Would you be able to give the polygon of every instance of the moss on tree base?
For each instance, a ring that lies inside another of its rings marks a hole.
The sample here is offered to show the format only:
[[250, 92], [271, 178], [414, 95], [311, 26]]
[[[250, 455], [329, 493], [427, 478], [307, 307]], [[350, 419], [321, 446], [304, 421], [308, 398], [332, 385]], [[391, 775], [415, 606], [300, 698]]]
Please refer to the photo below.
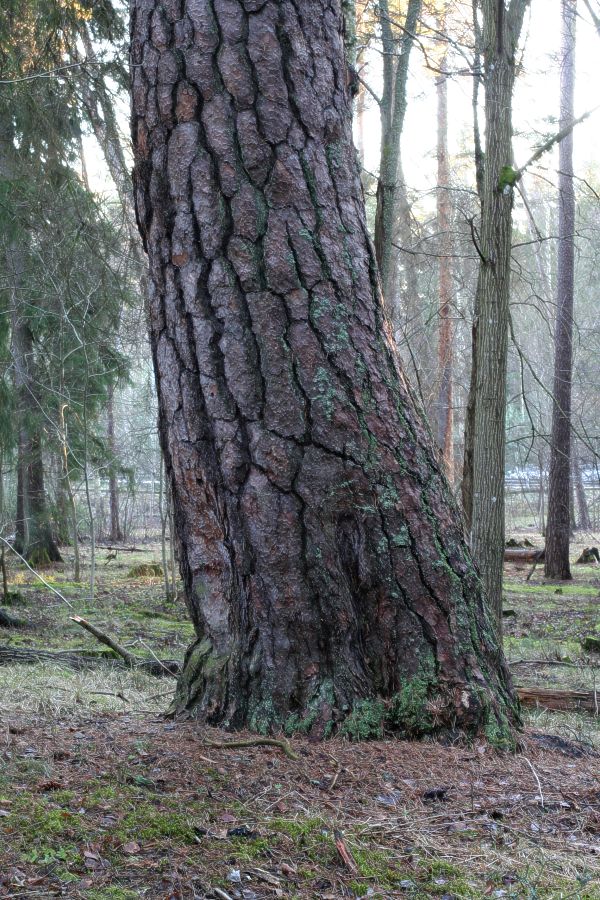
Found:
[[487, 691], [478, 685], [448, 686], [429, 670], [403, 680], [399, 689], [389, 697], [374, 696], [356, 697], [349, 703], [346, 697], [340, 697], [332, 680], [325, 677], [316, 687], [312, 696], [301, 710], [278, 707], [262, 681], [258, 697], [251, 690], [245, 697], [238, 684], [228, 682], [231, 667], [229, 658], [215, 655], [208, 639], [194, 643], [188, 650], [175, 697], [166, 715], [192, 718], [233, 730], [245, 728], [262, 735], [271, 735], [279, 733], [309, 735], [317, 739], [326, 739], [336, 734], [352, 741], [380, 740], [391, 734], [406, 740], [452, 735], [481, 736], [497, 749], [515, 750], [516, 734], [521, 724], [518, 700], [506, 699], [494, 705]]

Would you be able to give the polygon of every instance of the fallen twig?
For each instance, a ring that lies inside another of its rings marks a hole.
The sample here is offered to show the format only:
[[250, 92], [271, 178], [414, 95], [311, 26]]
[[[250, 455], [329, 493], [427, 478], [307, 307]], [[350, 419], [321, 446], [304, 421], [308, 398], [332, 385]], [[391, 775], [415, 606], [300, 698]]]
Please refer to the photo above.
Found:
[[138, 640], [140, 644], [145, 647], [158, 664], [162, 667], [167, 674], [176, 679], [178, 676], [160, 660], [149, 646], [140, 637]]
[[216, 888], [212, 888], [212, 893], [223, 900], [234, 900], [231, 896], [223, 890], [215, 887]]
[[271, 746], [276, 747], [282, 750], [288, 758], [295, 760], [300, 758], [292, 749], [287, 740], [279, 740], [265, 737], [246, 740], [237, 740], [226, 742], [222, 742], [204, 741], [202, 745], [216, 749], [244, 748], [258, 746]]
[[542, 810], [544, 807], [544, 798], [540, 780], [534, 767], [530, 761], [527, 757], [523, 757], [525, 761], [531, 770], [533, 774], [537, 784], [539, 793], [539, 797], [541, 804]]
[[129, 703], [129, 700], [120, 692], [115, 693], [106, 691], [87, 691], [86, 693], [93, 695], [98, 695], [111, 696], [120, 699], [125, 703]]
[[107, 646], [120, 656], [125, 661], [126, 665], [132, 668], [136, 665], [136, 657], [107, 635], [101, 631], [95, 626], [86, 620], [79, 616], [71, 616], [70, 619], [93, 635], [99, 642]]
[[334, 838], [337, 851], [347, 869], [354, 874], [358, 873], [358, 868], [354, 860], [343, 839], [342, 833], [337, 828], [334, 832]]
[[336, 771], [334, 775], [331, 783], [329, 786], [330, 791], [334, 789], [336, 785], [342, 770], [342, 767], [338, 760], [330, 754], [331, 760], [335, 763], [336, 767]]
[[158, 693], [144, 698], [146, 701], [150, 701], [163, 698], [163, 697], [170, 696], [176, 691], [174, 689], [167, 691]]

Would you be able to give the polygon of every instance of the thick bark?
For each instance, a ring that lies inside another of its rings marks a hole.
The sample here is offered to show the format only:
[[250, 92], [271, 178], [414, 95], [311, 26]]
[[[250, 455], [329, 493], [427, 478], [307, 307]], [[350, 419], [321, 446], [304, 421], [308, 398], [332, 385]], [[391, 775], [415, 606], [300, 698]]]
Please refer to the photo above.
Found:
[[452, 727], [504, 735], [514, 711], [510, 678], [485, 608], [480, 580], [465, 545], [460, 518], [424, 425], [416, 413], [389, 338], [366, 222], [351, 130], [351, 105], [346, 85], [341, 6], [328, 0], [188, 0], [184, 3], [135, 0], [132, 5], [133, 134], [137, 217], [149, 255], [151, 339], [159, 399], [161, 441], [172, 490], [185, 592], [198, 637], [188, 653], [173, 710], [193, 712], [205, 721], [270, 731], [284, 725], [323, 733], [366, 708], [358, 701], [395, 698], [395, 726], [406, 729], [409, 706], [415, 712], [417, 732]]
[[[454, 475], [453, 444], [453, 388], [452, 381], [453, 359], [453, 343], [452, 310], [453, 299], [451, 254], [452, 254], [450, 189], [450, 175], [448, 159], [448, 97], [447, 78], [442, 74], [437, 81], [437, 161], [438, 165], [437, 210], [437, 226], [440, 237], [439, 285], [438, 385], [437, 406], [437, 442], [442, 453], [446, 472], [448, 479], [452, 483]], [[447, 62], [444, 55], [440, 67], [443, 71]]]
[[[547, 578], [570, 580], [569, 548], [571, 525], [570, 509], [571, 453], [572, 330], [573, 324], [575, 201], [573, 181], [573, 136], [572, 131], [559, 143], [559, 224], [557, 276], [557, 309], [554, 342], [555, 349], [552, 424], [551, 434], [545, 572]], [[576, 0], [562, 0], [562, 35], [560, 81], [560, 130], [568, 126], [574, 118]]]
[[407, 100], [406, 94], [410, 53], [413, 43], [423, 0], [409, 0], [403, 29], [399, 38], [394, 35], [393, 21], [390, 15], [388, 0], [381, 0], [378, 7], [382, 39], [383, 59], [383, 89], [380, 106], [381, 114], [381, 147], [374, 240], [384, 299], [391, 310], [395, 307], [394, 287], [396, 280], [396, 269], [398, 254], [394, 246], [394, 239], [399, 210], [398, 186], [401, 175], [400, 165], [401, 153], [400, 143], [406, 110]]
[[512, 0], [507, 9], [495, 0], [481, 0], [483, 19], [482, 39], [485, 89], [485, 155], [481, 199], [481, 225], [478, 246], [481, 257], [475, 305], [476, 319], [474, 326], [474, 372], [471, 382], [469, 402], [472, 416], [471, 431], [465, 443], [466, 452], [472, 453], [472, 489], [471, 547], [481, 570], [488, 600], [500, 634], [502, 626], [502, 578], [504, 534], [505, 409], [509, 310], [509, 289], [513, 198], [511, 184], [506, 182], [506, 172], [512, 161], [512, 97], [515, 73], [515, 57], [524, 14], [529, 0]]

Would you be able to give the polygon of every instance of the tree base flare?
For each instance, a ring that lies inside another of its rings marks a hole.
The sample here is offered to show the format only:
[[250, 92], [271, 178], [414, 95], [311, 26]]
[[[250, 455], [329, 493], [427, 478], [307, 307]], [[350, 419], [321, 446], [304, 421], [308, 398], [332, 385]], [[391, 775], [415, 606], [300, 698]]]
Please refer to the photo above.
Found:
[[236, 730], [245, 728], [260, 734], [307, 735], [316, 739], [326, 739], [336, 734], [353, 741], [378, 740], [392, 734], [404, 739], [419, 739], [430, 736], [455, 738], [460, 734], [471, 736], [482, 735], [497, 749], [514, 750], [516, 746], [516, 732], [521, 726], [519, 704], [507, 693], [499, 699], [481, 684], [450, 684], [433, 675], [423, 673], [404, 679], [398, 691], [388, 697], [374, 695], [350, 697], [336, 690], [332, 681], [326, 678], [312, 685], [313, 693], [301, 709], [281, 706], [265, 688], [264, 681], [260, 686], [260, 695], [241, 691], [240, 685], [230, 679], [231, 659], [214, 656], [209, 640], [197, 641], [188, 651], [174, 699], [167, 712], [167, 716], [193, 718], [210, 725]]

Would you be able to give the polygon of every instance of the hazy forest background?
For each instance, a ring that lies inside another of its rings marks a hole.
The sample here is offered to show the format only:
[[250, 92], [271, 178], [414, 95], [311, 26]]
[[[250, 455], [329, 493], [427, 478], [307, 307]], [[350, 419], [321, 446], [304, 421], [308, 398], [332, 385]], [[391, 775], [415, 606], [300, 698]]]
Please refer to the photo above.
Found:
[[[195, 636], [183, 595], [171, 478], [161, 452], [149, 327], [154, 321], [139, 190], [136, 222], [130, 113], [131, 76], [129, 7], [118, 0], [2, 0], [0, 18], [0, 688], [6, 767], [0, 774], [0, 898], [33, 894], [123, 900], [138, 897], [529, 897], [599, 897], [598, 710], [600, 491], [600, 333], [597, 298], [600, 251], [600, 114], [596, 111], [600, 10], [597, 0], [337, 0], [343, 10], [346, 88], [352, 98], [354, 143], [387, 318], [417, 407], [423, 412], [485, 587], [486, 603], [523, 707], [522, 756], [500, 757], [491, 749], [517, 745], [489, 720], [475, 745], [425, 743], [407, 753], [389, 741], [384, 706], [356, 706], [329, 752], [306, 739], [316, 720], [290, 715], [283, 740], [224, 748], [222, 733], [164, 721], [163, 710], [182, 711], [182, 661]], [[429, 698], [398, 695], [404, 740], [433, 735], [446, 713]], [[186, 0], [201, 23], [208, 7], [234, 22], [260, 0]], [[332, 313], [332, 358], [350, 347], [344, 315]], [[177, 2], [165, 0], [150, 31], [156, 47]], [[319, 378], [314, 400], [331, 421], [336, 397]], [[223, 54], [237, 91], [244, 71]], [[431, 691], [429, 676], [411, 689]], [[344, 167], [331, 150], [331, 170]]]

